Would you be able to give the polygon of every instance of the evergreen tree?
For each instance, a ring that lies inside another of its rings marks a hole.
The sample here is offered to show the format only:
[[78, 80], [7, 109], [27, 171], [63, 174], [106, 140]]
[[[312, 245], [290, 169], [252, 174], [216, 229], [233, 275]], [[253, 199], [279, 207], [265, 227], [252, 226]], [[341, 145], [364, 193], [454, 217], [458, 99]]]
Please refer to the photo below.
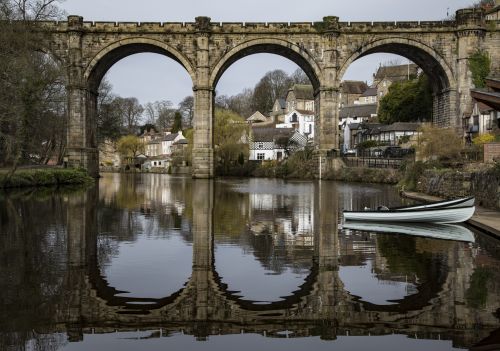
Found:
[[378, 112], [378, 116], [380, 123], [389, 124], [396, 122], [430, 121], [432, 117], [432, 90], [427, 77], [424, 75], [412, 80], [393, 83], [389, 88], [388, 94], [381, 99]]
[[176, 132], [182, 131], [182, 114], [178, 111], [176, 111], [174, 116], [174, 120], [171, 132], [174, 133], [178, 133]]

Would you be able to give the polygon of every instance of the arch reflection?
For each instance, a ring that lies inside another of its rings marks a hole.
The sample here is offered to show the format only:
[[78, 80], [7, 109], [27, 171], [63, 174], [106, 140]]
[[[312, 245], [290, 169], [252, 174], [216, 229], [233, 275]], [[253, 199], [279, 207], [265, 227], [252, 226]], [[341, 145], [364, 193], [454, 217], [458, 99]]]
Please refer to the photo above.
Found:
[[[192, 245], [193, 254], [188, 277], [173, 293], [165, 297], [140, 297], [120, 296], [120, 286], [112, 287], [102, 275], [99, 266], [97, 244], [104, 218], [122, 218], [106, 208], [118, 204], [118, 197], [106, 197], [107, 186], [100, 194], [97, 188], [86, 192], [62, 195], [54, 200], [45, 200], [47, 210], [37, 212], [37, 206], [31, 206], [29, 201], [11, 197], [9, 206], [0, 206], [0, 230], [8, 235], [0, 238], [2, 258], [17, 259], [16, 265], [1, 265], [0, 309], [4, 317], [0, 321], [0, 343], [6, 333], [12, 333], [4, 339], [12, 340], [14, 333], [22, 340], [32, 334], [23, 331], [42, 330], [48, 333], [65, 332], [70, 341], [81, 341], [89, 332], [102, 333], [117, 330], [161, 330], [166, 334], [182, 330], [184, 334], [203, 339], [222, 334], [238, 334], [243, 331], [281, 337], [286, 329], [288, 337], [318, 336], [331, 340], [344, 335], [385, 335], [393, 333], [428, 339], [452, 339], [455, 346], [468, 347], [478, 343], [499, 327], [498, 315], [500, 290], [498, 270], [500, 248], [490, 237], [478, 236], [475, 243], [469, 243], [355, 231], [338, 230], [338, 212], [345, 199], [335, 183], [319, 182], [306, 190], [312, 194], [312, 240], [305, 250], [310, 253], [307, 277], [280, 300], [262, 305], [232, 293], [231, 281], [225, 281], [217, 266], [217, 239], [237, 246], [241, 242], [227, 234], [228, 222], [217, 222], [223, 208], [216, 208], [226, 196], [240, 213], [251, 213], [241, 229], [251, 236], [266, 207], [251, 208], [249, 199], [254, 192], [249, 183], [242, 181], [224, 181], [230, 188], [222, 191], [221, 182], [173, 179], [157, 183], [166, 189], [178, 189], [184, 200], [183, 222], [180, 226], [172, 224], [175, 228], [188, 228], [185, 236]], [[370, 272], [378, 282], [401, 282], [405, 274], [415, 287], [407, 296], [394, 297], [382, 294], [382, 300], [368, 300], [365, 290], [355, 294], [349, 284], [354, 277], [341, 275], [344, 268], [361, 266], [371, 260]], [[290, 226], [268, 225], [281, 233], [285, 228], [295, 228], [294, 236], [306, 233], [294, 218], [294, 201], [284, 198], [287, 209], [275, 217], [285, 216], [292, 222]], [[145, 208], [143, 199], [133, 205], [126, 201], [122, 202], [123, 214], [129, 211], [155, 216], [158, 209], [153, 202]], [[274, 189], [271, 198], [277, 199], [284, 193], [295, 195], [297, 188], [284, 183], [266, 188], [260, 182], [257, 186], [262, 194]], [[37, 225], [19, 226], [15, 219], [16, 213], [37, 220]], [[39, 303], [44, 315], [30, 315], [25, 309]], [[51, 251], [45, 249], [60, 244], [67, 250]], [[145, 180], [138, 176], [137, 185], [145, 184]], [[167, 190], [176, 202], [175, 190]], [[263, 260], [268, 252], [263, 251], [259, 259]], [[298, 241], [294, 241], [289, 248], [296, 248]], [[33, 272], [42, 272], [40, 276], [34, 276]], [[244, 243], [252, 248], [252, 241]], [[11, 279], [19, 276], [19, 283]], [[227, 195], [231, 190], [237, 195]], [[28, 280], [31, 285], [21, 285]], [[391, 304], [380, 303], [389, 300]]]

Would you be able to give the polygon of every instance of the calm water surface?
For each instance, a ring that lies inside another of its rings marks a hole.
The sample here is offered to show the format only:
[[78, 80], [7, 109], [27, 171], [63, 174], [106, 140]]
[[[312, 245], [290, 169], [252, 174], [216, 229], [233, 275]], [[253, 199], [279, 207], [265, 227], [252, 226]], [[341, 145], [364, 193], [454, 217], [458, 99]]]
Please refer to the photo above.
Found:
[[257, 350], [416, 350], [495, 349], [500, 343], [500, 242], [462, 227], [429, 227], [421, 233], [451, 231], [469, 234], [471, 238], [455, 241], [386, 232], [377, 227], [364, 231], [343, 228], [341, 211], [383, 205], [395, 206], [404, 204], [393, 187], [357, 184], [249, 179], [207, 181], [163, 175], [128, 175], [106, 174], [96, 187], [88, 189], [40, 189], [0, 193], [0, 350]]

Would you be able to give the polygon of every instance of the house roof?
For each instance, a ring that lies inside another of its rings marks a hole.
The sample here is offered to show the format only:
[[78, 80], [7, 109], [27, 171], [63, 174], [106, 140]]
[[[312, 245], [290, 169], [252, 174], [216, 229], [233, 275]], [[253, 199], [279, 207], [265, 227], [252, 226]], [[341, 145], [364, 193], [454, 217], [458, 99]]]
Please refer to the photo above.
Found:
[[175, 139], [178, 135], [180, 133], [173, 133], [169, 134], [165, 136], [160, 140], [164, 141], [171, 141], [175, 140]]
[[296, 131], [292, 128], [282, 128], [268, 127], [266, 128], [252, 128], [252, 133], [253, 135], [252, 140], [255, 142], [272, 142], [278, 137], [286, 136], [290, 136]]
[[246, 119], [248, 123], [249, 122], [266, 122], [268, 118], [263, 114], [259, 111], [255, 111], [251, 116]]
[[412, 63], [410, 64], [399, 65], [387, 66], [380, 66], [377, 71], [374, 78], [376, 80], [382, 80], [386, 78], [392, 81], [399, 81], [408, 79], [408, 74], [413, 75], [417, 75], [418, 71], [418, 66]]
[[500, 78], [492, 77], [487, 77], [485, 80], [487, 87], [494, 91], [499, 91], [500, 89]]
[[355, 117], [371, 117], [371, 116], [376, 114], [377, 112], [377, 105], [375, 104], [359, 104], [357, 105], [353, 105], [345, 106], [341, 108], [339, 116], [340, 118]]
[[175, 142], [174, 141], [174, 145], [187, 144], [188, 144], [188, 140], [186, 139], [181, 139], [179, 140]]
[[277, 98], [275, 104], [277, 101], [281, 109], [286, 109], [286, 100], [282, 98]]
[[298, 84], [294, 84], [290, 90], [288, 92], [293, 91], [296, 99], [307, 100], [314, 100], [314, 92], [313, 87], [312, 85]]
[[361, 96], [364, 97], [373, 96], [377, 96], [377, 88], [375, 87], [370, 87], [363, 92]]
[[381, 129], [383, 126], [382, 124], [378, 123], [362, 123], [359, 128], [360, 129], [362, 129], [364, 134], [372, 135], [379, 134]]
[[311, 116], [309, 115], [314, 115], [314, 111], [305, 110], [299, 109], [295, 109], [290, 112], [290, 113], [297, 112], [302, 115], [306, 115]]
[[417, 131], [420, 126], [420, 124], [419, 123], [405, 122], [396, 122], [394, 123], [389, 125], [385, 125], [380, 128], [381, 131]]
[[368, 85], [365, 82], [361, 81], [352, 81], [346, 80], [348, 81], [344, 81], [341, 83], [342, 87], [342, 92], [346, 94], [361, 94], [366, 90], [368, 89]]
[[498, 111], [500, 111], [500, 92], [490, 92], [482, 90], [476, 89], [472, 89], [471, 91], [471, 95], [476, 101], [481, 102], [490, 107]]

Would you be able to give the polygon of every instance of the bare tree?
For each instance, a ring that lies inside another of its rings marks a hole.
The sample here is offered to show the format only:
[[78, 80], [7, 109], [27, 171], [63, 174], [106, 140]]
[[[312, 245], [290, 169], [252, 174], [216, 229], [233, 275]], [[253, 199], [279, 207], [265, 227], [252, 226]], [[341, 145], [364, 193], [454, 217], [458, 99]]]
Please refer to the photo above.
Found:
[[184, 121], [185, 125], [190, 126], [190, 128], [193, 124], [194, 112], [194, 97], [192, 96], [186, 96], [179, 104], [179, 110], [183, 116]]
[[12, 13], [15, 14], [17, 18], [27, 21], [37, 21], [59, 19], [63, 17], [65, 13], [57, 5], [64, 1], [60, 0], [13, 0], [11, 1], [5, 1], [10, 9], [8, 10]]
[[303, 70], [301, 68], [297, 68], [292, 74], [290, 78], [295, 84], [311, 84], [310, 80]]
[[117, 98], [121, 106], [120, 106], [122, 114], [124, 126], [129, 134], [135, 134], [136, 131], [141, 119], [142, 114], [144, 110], [142, 106], [139, 102], [137, 98], [133, 97], [127, 98]]
[[27, 162], [46, 163], [57, 151], [59, 161], [64, 151], [65, 143], [65, 107], [66, 95], [63, 69], [56, 60], [42, 50], [39, 43], [43, 42], [43, 34], [32, 29], [37, 24], [29, 20], [34, 16], [39, 19], [53, 19], [54, 13], [47, 2], [26, 1], [22, 3], [8, 0], [0, 0], [0, 18], [6, 20], [26, 20], [24, 21], [1, 21], [0, 26], [0, 88], [2, 92], [0, 99], [0, 164], [8, 164], [12, 166], [12, 174], [20, 163]]
[[285, 96], [288, 90], [293, 83], [292, 79], [287, 74], [287, 73], [281, 70], [275, 70], [267, 73], [257, 84], [254, 89], [253, 98], [253, 109], [265, 114], [272, 110], [272, 107], [276, 99]]

